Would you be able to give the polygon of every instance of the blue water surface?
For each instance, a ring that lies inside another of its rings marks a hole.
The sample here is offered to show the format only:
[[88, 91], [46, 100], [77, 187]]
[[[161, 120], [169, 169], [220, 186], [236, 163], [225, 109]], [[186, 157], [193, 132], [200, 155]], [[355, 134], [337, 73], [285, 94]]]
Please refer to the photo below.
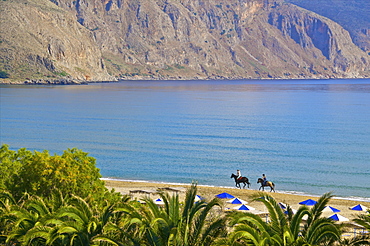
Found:
[[164, 182], [187, 183], [197, 180], [200, 185], [229, 186], [235, 185], [230, 175], [238, 169], [251, 180], [252, 189], [259, 189], [256, 180], [264, 173], [275, 183], [277, 191], [291, 191], [317, 195], [331, 191], [337, 196], [370, 198], [370, 80], [249, 80], [245, 81], [128, 81], [117, 83], [100, 83], [85, 85], [53, 86], [0, 86], [1, 119], [0, 130], [1, 144], [8, 144], [11, 149], [26, 148], [39, 151], [46, 149], [51, 153], [61, 154], [65, 149], [76, 147], [96, 158], [103, 177], [110, 178]]

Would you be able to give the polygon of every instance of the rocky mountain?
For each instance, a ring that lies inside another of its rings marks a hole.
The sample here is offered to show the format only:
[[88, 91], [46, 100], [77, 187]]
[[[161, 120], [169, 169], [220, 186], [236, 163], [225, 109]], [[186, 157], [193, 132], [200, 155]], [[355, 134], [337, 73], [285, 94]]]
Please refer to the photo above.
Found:
[[336, 22], [348, 30], [351, 36], [354, 43], [369, 54], [370, 50], [370, 1], [366, 0], [324, 0], [326, 1], [318, 0], [288, 0], [288, 2], [292, 3], [326, 17]]
[[231, 0], [227, 1], [207, 0], [25, 0], [5, 0], [0, 3], [1, 28], [0, 33], [0, 69], [15, 77], [23, 78], [28, 72], [37, 71], [33, 76], [57, 76], [68, 75], [74, 78], [92, 80], [105, 80], [111, 77], [132, 79], [139, 78], [167, 79], [244, 78], [333, 78], [366, 77], [370, 76], [370, 55], [364, 47], [354, 43], [352, 35], [341, 26], [332, 20], [292, 4], [281, 1], [261, 0]]
[[49, 1], [27, 0], [22, 1], [14, 0], [0, 1], [0, 70], [10, 75], [10, 78], [23, 80], [27, 78], [34, 79], [46, 78], [50, 80], [68, 76], [75, 79], [82, 80], [108, 80], [111, 78], [105, 70], [100, 49], [97, 45], [92, 32], [88, 30], [77, 22], [75, 15], [57, 6], [53, 3]]

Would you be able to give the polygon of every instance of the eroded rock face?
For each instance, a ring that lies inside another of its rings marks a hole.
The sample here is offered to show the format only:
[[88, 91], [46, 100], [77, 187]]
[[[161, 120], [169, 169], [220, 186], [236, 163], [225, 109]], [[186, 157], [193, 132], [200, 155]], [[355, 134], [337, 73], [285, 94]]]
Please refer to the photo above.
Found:
[[1, 26], [7, 28], [1, 28], [2, 45], [7, 47], [6, 52], [0, 51], [0, 56], [11, 56], [15, 59], [8, 60], [7, 64], [15, 69], [19, 67], [29, 73], [38, 73], [40, 77], [47, 75], [53, 75], [57, 77], [61, 74], [66, 75], [81, 80], [106, 80], [110, 78], [103, 65], [102, 61], [100, 48], [96, 45], [94, 38], [91, 32], [77, 22], [74, 15], [58, 7], [54, 4], [46, 0], [26, 0], [21, 3], [13, 1], [1, 1]]
[[[164, 0], [129, 0], [125, 1], [107, 0], [76, 1], [72, 4], [64, 0], [54, 0], [58, 5], [75, 13], [80, 23], [94, 32], [96, 40], [104, 54], [112, 54], [126, 64], [134, 66], [142, 73], [155, 74], [155, 71], [165, 74], [166, 68], [179, 66], [187, 68], [188, 75], [209, 76], [221, 76], [237, 78], [272, 77], [346, 77], [368, 72], [369, 60], [365, 53], [355, 46], [347, 32], [334, 22], [290, 4], [284, 4], [279, 1], [257, 0], [233, 0], [223, 3], [210, 0], [182, 0], [178, 1]], [[129, 67], [126, 72], [130, 73]]]
[[296, 8], [282, 7], [270, 12], [268, 22], [280, 30], [284, 36], [288, 36], [303, 48], [309, 50], [313, 48], [318, 49], [325, 58], [330, 61], [335, 72], [365, 71], [369, 65], [369, 60], [365, 53], [360, 48], [353, 44], [349, 33], [336, 23], [312, 13], [308, 13]]
[[[22, 9], [21, 5], [0, 3], [8, 8], [12, 14], [5, 17], [11, 20], [12, 25], [28, 40], [19, 46], [31, 45], [26, 56], [30, 64], [37, 64], [38, 68], [53, 72], [62, 71], [78, 79], [102, 80], [109, 79], [107, 72], [115, 76], [121, 77], [143, 76], [162, 79], [169, 78], [315, 78], [370, 76], [369, 55], [354, 45], [347, 31], [332, 21], [296, 6], [279, 1], [263, 0], [232, 0], [225, 2], [209, 0], [51, 0], [25, 0], [32, 8]], [[7, 52], [0, 53], [9, 60], [14, 60], [15, 55], [8, 51], [12, 49], [8, 46]]]

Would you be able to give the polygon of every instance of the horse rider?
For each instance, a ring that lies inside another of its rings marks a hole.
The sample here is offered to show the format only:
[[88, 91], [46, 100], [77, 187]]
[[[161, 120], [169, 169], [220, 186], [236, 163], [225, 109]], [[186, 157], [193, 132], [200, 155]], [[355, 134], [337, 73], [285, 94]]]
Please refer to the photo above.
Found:
[[265, 174], [262, 174], [263, 186], [265, 186], [267, 182], [267, 178], [266, 178]]
[[240, 170], [237, 170], [236, 176], [237, 174], [237, 180], [240, 180], [242, 177]]

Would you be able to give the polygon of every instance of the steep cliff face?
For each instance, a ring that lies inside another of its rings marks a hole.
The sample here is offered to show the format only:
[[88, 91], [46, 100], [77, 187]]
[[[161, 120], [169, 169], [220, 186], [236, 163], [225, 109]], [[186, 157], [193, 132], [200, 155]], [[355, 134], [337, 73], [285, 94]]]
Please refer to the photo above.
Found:
[[56, 78], [68, 75], [76, 79], [87, 80], [106, 80], [110, 78], [103, 65], [99, 47], [95, 43], [94, 38], [90, 31], [76, 22], [75, 16], [60, 8], [49, 1], [45, 0], [25, 0], [23, 1], [1, 1], [0, 5], [0, 18], [1, 24], [0, 35], [1, 39], [0, 48], [0, 69], [7, 71], [14, 78], [23, 78], [27, 77], [36, 78], [54, 77]]
[[290, 4], [284, 4], [280, 1], [258, 0], [232, 0], [225, 3], [208, 0], [155, 0], [104, 0], [78, 1], [52, 0], [59, 6], [74, 12], [79, 22], [92, 31], [113, 73], [120, 74], [133, 74], [182, 77], [180, 76], [249, 78], [262, 77], [350, 77], [368, 73], [369, 61], [367, 54], [354, 45], [348, 33], [336, 23]]
[[[359, 71], [365, 71], [370, 65], [367, 55], [358, 47], [353, 44], [349, 33], [342, 28], [337, 24], [321, 16], [311, 13], [309, 13], [299, 8], [293, 8], [288, 5], [284, 5], [279, 8], [277, 8], [270, 12], [268, 22], [279, 29], [284, 36], [288, 36], [307, 51], [314, 50], [316, 56], [323, 55], [327, 60], [331, 62], [334, 72], [340, 73], [345, 72], [349, 73]], [[315, 49], [316, 49], [322, 54], [317, 53]]]
[[[149, 76], [155, 78], [314, 78], [370, 76], [369, 55], [354, 45], [347, 31], [332, 21], [296, 6], [276, 0], [232, 0], [225, 2], [209, 0], [51, 0], [47, 3], [42, 0], [26, 0], [21, 3], [14, 0], [0, 3], [9, 9], [13, 7], [12, 15], [1, 16], [2, 20], [10, 22], [19, 37], [27, 38], [27, 42], [19, 46], [22, 51], [29, 44], [27, 59], [28, 65], [32, 63], [47, 71], [64, 71], [75, 77], [93, 79], [106, 77], [105, 69], [112, 75], [119, 77]], [[2, 56], [13, 62], [16, 58], [14, 50], [8, 45]], [[23, 2], [28, 2], [32, 9], [22, 10]], [[18, 41], [10, 38], [9, 44]], [[11, 36], [9, 31], [6, 36]]]
[[324, 16], [336, 22], [346, 29], [350, 34], [354, 43], [366, 52], [370, 52], [370, 35], [368, 35], [368, 30], [370, 30], [370, 0], [324, 0], [286, 0], [289, 2], [314, 12], [322, 16]]

